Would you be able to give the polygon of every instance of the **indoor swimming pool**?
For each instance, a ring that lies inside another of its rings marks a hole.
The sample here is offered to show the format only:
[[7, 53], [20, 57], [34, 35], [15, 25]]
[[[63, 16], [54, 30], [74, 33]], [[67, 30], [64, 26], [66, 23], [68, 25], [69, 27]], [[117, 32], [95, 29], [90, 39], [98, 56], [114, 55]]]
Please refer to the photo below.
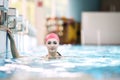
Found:
[[45, 60], [40, 56], [42, 56], [46, 55], [47, 51], [46, 47], [44, 46], [40, 46], [36, 48], [31, 49], [25, 52], [24, 52], [20, 54], [27, 57], [25, 57], [17, 59], [9, 59], [11, 58], [6, 59], [2, 58], [4, 54], [0, 54], [1, 59], [0, 60], [0, 80], [67, 80], [65, 79], [74, 80], [120, 80], [120, 46], [88, 46], [70, 45], [61, 45], [58, 49], [58, 50], [62, 55], [63, 56], [61, 59], [51, 60]]

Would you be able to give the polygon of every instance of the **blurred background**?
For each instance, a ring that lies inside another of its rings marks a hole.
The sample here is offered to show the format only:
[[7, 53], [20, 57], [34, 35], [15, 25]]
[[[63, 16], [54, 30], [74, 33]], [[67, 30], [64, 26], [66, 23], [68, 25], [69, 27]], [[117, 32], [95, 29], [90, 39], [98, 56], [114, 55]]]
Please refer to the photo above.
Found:
[[[59, 35], [60, 39], [60, 45], [65, 44], [84, 45], [119, 45], [120, 43], [120, 38], [119, 34], [120, 26], [120, 12], [119, 14], [120, 8], [120, 0], [1, 0], [1, 3], [8, 5], [8, 9], [3, 9], [5, 8], [4, 6], [0, 8], [1, 10], [1, 18], [4, 14], [3, 20], [4, 24], [2, 25], [1, 23], [1, 26], [5, 25], [9, 27], [13, 32], [14, 33], [14, 37], [18, 46], [18, 48], [25, 48], [26, 50], [26, 46], [30, 48], [31, 46], [31, 48], [37, 45], [44, 45], [44, 39], [47, 34], [53, 32]], [[5, 44], [5, 46], [9, 45], [9, 40], [7, 45], [7, 42], [6, 44], [7, 37], [3, 37], [7, 34], [1, 31], [0, 32], [0, 44]], [[7, 49], [6, 48], [6, 47], [2, 47], [1, 50]], [[5, 3], [8, 2], [8, 4]]]
[[[16, 45], [17, 49], [21, 56], [27, 56], [19, 59], [13, 59], [11, 54], [11, 50], [10, 41], [7, 32], [3, 30], [0, 30], [0, 76], [0, 80], [34, 80], [39, 79], [50, 80], [54, 80], [59, 78], [63, 80], [66, 77], [74, 78], [80, 80], [80, 78], [86, 80], [86, 79], [97, 80], [120, 80], [120, 42], [120, 0], [0, 0], [0, 29], [3, 27], [8, 28], [12, 31], [12, 35]], [[60, 45], [57, 51], [63, 54], [60, 54], [66, 57], [63, 59], [58, 60], [48, 62], [43, 56], [47, 54], [47, 49], [45, 46], [44, 40], [46, 35], [52, 32], [57, 33], [60, 38]], [[24, 77], [18, 76], [24, 73], [25, 75]]]

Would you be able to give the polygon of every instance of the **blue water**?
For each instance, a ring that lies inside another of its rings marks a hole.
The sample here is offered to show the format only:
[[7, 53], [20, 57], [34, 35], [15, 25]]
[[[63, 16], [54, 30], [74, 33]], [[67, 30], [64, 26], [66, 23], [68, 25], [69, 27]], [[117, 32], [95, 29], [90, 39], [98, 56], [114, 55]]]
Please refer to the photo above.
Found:
[[[8, 79], [14, 76], [23, 74], [24, 73], [28, 74], [27, 77], [32, 75], [32, 77], [36, 76], [43, 77], [77, 77], [81, 75], [82, 74], [86, 74], [94, 78], [94, 80], [110, 80], [112, 77], [112, 80], [120, 80], [120, 46], [86, 46], [68, 45], [61, 45], [58, 49], [58, 50], [63, 56], [63, 58], [55, 60], [51, 60], [47, 61], [40, 57], [46, 55], [47, 51], [46, 47], [44, 46], [40, 46], [36, 48], [31, 49], [25, 52], [21, 53], [22, 56], [28, 56], [23, 58], [17, 59], [1, 59], [0, 62], [0, 79]], [[85, 80], [84, 78], [83, 80]]]

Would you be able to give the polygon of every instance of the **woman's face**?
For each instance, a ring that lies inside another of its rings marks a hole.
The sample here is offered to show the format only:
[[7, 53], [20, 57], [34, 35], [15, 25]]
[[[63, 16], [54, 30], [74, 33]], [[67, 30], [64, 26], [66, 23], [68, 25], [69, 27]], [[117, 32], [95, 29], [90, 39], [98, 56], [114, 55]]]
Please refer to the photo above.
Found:
[[50, 54], [51, 53], [57, 52], [57, 49], [59, 45], [59, 41], [53, 38], [48, 40], [47, 39], [46, 44], [47, 48]]

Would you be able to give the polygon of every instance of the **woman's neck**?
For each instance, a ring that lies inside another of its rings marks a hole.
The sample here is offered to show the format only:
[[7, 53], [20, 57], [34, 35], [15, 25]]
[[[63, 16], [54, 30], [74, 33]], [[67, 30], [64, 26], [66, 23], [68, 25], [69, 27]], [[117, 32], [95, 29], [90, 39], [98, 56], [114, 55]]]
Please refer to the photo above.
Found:
[[57, 52], [54, 52], [50, 53], [50, 51], [48, 55], [51, 57], [56, 57], [57, 56]]

